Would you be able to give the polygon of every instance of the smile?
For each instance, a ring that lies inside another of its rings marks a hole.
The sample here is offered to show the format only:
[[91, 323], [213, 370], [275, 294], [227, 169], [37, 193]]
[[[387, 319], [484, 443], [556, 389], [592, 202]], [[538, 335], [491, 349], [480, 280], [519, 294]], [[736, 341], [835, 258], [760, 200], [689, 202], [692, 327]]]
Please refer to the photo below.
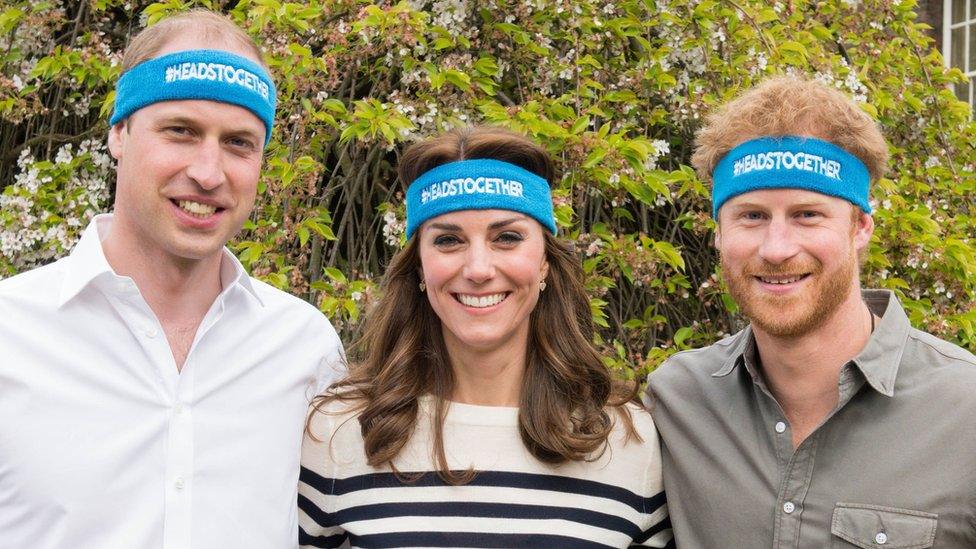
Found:
[[783, 285], [791, 284], [802, 280], [808, 276], [808, 274], [802, 274], [798, 275], [778, 275], [758, 276], [754, 277], [766, 284]]
[[215, 206], [187, 200], [182, 200], [176, 201], [172, 201], [184, 212], [194, 217], [202, 219], [208, 218], [218, 211], [223, 209]]
[[498, 293], [496, 294], [481, 296], [477, 296], [462, 294], [454, 294], [455, 299], [465, 306], [476, 308], [485, 308], [494, 306], [505, 300], [509, 294], [507, 293]]

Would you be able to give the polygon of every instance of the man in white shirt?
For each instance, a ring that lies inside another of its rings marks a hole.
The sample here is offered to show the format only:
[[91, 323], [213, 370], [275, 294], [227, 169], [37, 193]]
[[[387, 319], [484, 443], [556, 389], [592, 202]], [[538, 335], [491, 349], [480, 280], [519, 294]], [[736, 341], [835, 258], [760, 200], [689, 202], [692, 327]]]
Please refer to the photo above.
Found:
[[254, 205], [263, 152], [274, 120], [274, 88], [256, 44], [227, 18], [198, 10], [163, 21], [136, 36], [125, 54], [108, 145], [118, 163], [115, 214], [96, 216], [68, 258], [0, 282], [0, 549], [113, 548], [277, 548], [297, 545], [296, 498], [301, 440], [308, 400], [342, 373], [341, 345], [329, 322], [311, 305], [249, 277], [224, 244], [239, 231]]

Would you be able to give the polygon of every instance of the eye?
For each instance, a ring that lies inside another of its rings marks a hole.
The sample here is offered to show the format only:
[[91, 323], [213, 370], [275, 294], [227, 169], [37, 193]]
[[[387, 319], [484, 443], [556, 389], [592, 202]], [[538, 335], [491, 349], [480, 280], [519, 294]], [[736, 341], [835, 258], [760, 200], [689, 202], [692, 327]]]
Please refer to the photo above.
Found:
[[518, 232], [510, 231], [506, 231], [501, 233], [496, 237], [496, 241], [502, 244], [514, 245], [524, 240], [524, 236]]
[[750, 221], [759, 221], [765, 219], [765, 214], [762, 212], [754, 210], [749, 211], [745, 211], [740, 214], [740, 216], [743, 220]]
[[815, 220], [821, 218], [822, 216], [821, 212], [813, 210], [805, 210], [797, 212], [796, 216], [802, 220]]
[[231, 146], [235, 148], [243, 149], [247, 150], [251, 150], [255, 149], [255, 145], [253, 141], [247, 138], [243, 137], [232, 137], [227, 139], [227, 143]]
[[450, 234], [445, 234], [435, 237], [433, 243], [434, 245], [440, 248], [447, 248], [452, 247], [458, 245], [461, 241], [457, 236]]
[[191, 136], [193, 132], [189, 127], [175, 125], [164, 128], [165, 133], [170, 134], [174, 136]]

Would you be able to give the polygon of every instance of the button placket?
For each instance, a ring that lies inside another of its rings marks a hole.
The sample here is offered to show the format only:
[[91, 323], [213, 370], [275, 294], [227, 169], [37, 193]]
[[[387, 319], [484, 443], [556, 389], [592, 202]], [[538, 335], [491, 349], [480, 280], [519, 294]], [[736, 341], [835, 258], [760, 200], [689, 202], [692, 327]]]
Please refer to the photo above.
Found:
[[167, 485], [164, 512], [164, 548], [189, 547], [192, 521], [193, 488], [195, 467], [194, 454], [194, 434], [195, 430], [193, 409], [194, 387], [194, 372], [185, 368], [179, 377], [170, 406], [169, 428], [166, 461], [166, 473]]
[[774, 548], [795, 548], [799, 542], [800, 529], [803, 521], [803, 502], [808, 490], [815, 459], [818, 435], [814, 434], [802, 443], [793, 453], [784, 471], [783, 481], [779, 493], [780, 506], [774, 521]]

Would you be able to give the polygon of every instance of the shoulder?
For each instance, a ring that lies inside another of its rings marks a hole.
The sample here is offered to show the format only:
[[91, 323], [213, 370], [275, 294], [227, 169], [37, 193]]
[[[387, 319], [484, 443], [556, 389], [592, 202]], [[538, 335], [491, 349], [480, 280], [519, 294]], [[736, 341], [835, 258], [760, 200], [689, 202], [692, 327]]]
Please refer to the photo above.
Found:
[[322, 395], [314, 399], [309, 407], [307, 414], [307, 422], [306, 437], [319, 438], [334, 436], [342, 426], [352, 420], [358, 430], [358, 417], [361, 410], [361, 402], [357, 400], [336, 398], [327, 401]]
[[0, 280], [0, 298], [15, 296], [22, 296], [25, 292], [30, 293], [42, 291], [48, 292], [59, 288], [64, 278], [64, 260], [59, 260], [52, 263]]
[[18, 311], [28, 311], [35, 312], [49, 309], [53, 312], [57, 304], [65, 274], [65, 259], [27, 271], [6, 279], [0, 280], [0, 323], [5, 319], [16, 320]]
[[280, 330], [281, 335], [287, 333], [301, 340], [303, 345], [307, 345], [311, 341], [320, 341], [331, 347], [341, 347], [341, 343], [335, 330], [328, 318], [317, 308], [306, 301], [257, 279], [251, 276], [250, 281], [255, 293], [263, 303], [263, 314], [278, 323], [287, 326], [287, 330]]
[[946, 395], [957, 394], [966, 401], [970, 401], [971, 394], [976, 391], [976, 356], [961, 347], [930, 334], [916, 329], [911, 329], [908, 334], [900, 368], [907, 368], [905, 382], [913, 384], [928, 385]]
[[[627, 403], [626, 405], [610, 409], [610, 413], [613, 424], [613, 428], [608, 438], [609, 447], [615, 451], [636, 452], [645, 457], [655, 452], [659, 444], [658, 433], [651, 415], [644, 407], [634, 403]], [[633, 434], [627, 428], [628, 419], [633, 429]]]
[[277, 312], [284, 310], [290, 314], [297, 315], [314, 322], [323, 322], [328, 324], [328, 320], [316, 307], [304, 300], [270, 285], [254, 277], [250, 277], [250, 283], [256, 294], [265, 306]]
[[915, 347], [914, 351], [916, 355], [927, 355], [942, 364], [950, 366], [955, 365], [965, 365], [969, 367], [976, 366], [976, 356], [959, 346], [920, 330], [912, 329], [908, 335], [909, 342], [913, 343]]
[[679, 352], [673, 355], [653, 371], [648, 378], [648, 391], [656, 395], [662, 391], [681, 390], [696, 386], [711, 377], [732, 359], [741, 353], [748, 341], [750, 334], [748, 330], [743, 330], [709, 346], [701, 348]]

